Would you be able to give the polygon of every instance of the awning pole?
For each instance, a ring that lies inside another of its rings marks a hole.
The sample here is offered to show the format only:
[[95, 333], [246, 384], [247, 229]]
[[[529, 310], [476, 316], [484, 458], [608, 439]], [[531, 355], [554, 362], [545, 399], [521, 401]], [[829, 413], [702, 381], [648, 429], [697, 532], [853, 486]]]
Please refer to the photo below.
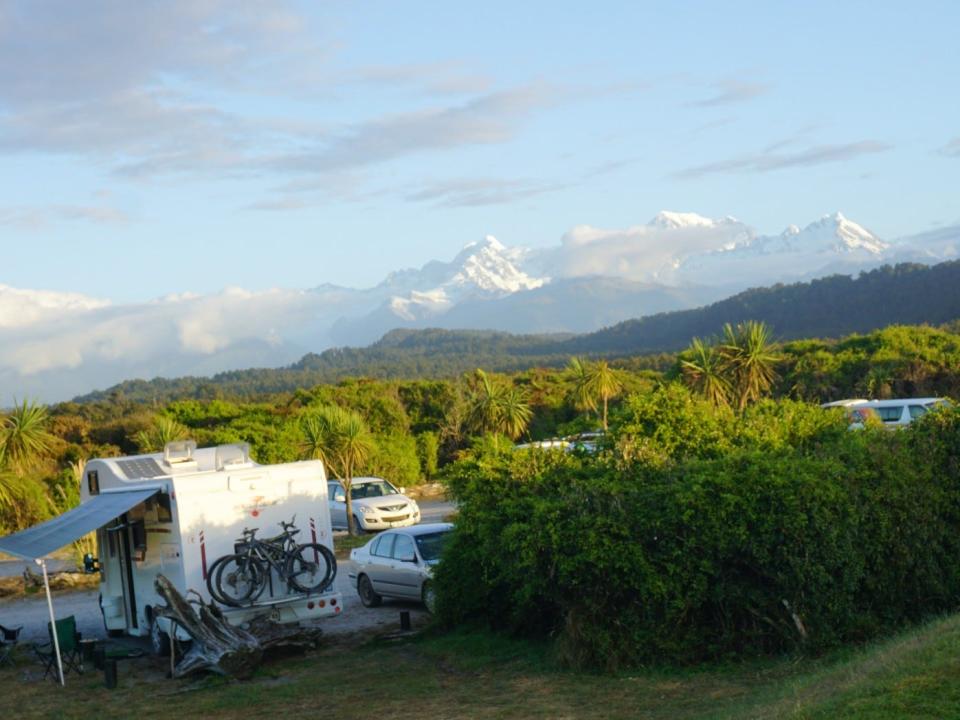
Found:
[[45, 558], [36, 559], [36, 562], [41, 565], [49, 613], [51, 633], [54, 649], [56, 656], [59, 678], [61, 686], [65, 686], [65, 682], [59, 645], [59, 641], [53, 607]]

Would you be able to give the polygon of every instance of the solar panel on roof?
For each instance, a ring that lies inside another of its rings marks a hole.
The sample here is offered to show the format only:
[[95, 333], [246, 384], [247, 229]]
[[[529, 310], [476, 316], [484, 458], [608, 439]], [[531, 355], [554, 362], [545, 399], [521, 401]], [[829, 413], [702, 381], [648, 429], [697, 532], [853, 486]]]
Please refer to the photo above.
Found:
[[166, 475], [170, 473], [165, 472], [153, 458], [136, 459], [118, 460], [117, 463], [120, 469], [128, 479], [152, 478]]

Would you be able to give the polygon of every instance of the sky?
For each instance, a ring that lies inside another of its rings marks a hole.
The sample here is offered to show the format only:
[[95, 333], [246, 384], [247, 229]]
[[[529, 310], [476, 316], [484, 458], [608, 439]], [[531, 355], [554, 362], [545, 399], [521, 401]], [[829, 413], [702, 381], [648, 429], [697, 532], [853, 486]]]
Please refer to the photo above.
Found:
[[550, 247], [577, 225], [616, 229], [644, 223], [662, 209], [738, 218], [766, 234], [840, 210], [885, 239], [960, 223], [960, 4], [953, 2], [525, 2], [245, 2], [237, 0], [91, 1], [0, 0], [0, 285], [78, 293], [114, 303], [140, 303], [172, 295], [314, 287], [325, 283], [371, 287], [393, 270], [451, 258], [464, 244], [490, 234], [511, 246]]

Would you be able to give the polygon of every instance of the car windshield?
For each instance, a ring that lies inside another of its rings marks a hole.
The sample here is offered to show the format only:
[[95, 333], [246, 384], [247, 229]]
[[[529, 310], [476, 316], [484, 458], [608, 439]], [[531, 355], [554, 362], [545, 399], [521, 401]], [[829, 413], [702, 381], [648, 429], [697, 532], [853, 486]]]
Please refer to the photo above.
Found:
[[420, 535], [416, 536], [416, 541], [420, 554], [424, 561], [432, 561], [438, 559], [449, 537], [449, 530], [440, 532]]
[[386, 495], [397, 494], [397, 489], [390, 483], [384, 480], [376, 480], [357, 484], [353, 484], [351, 488], [351, 499], [359, 499], [379, 497]]

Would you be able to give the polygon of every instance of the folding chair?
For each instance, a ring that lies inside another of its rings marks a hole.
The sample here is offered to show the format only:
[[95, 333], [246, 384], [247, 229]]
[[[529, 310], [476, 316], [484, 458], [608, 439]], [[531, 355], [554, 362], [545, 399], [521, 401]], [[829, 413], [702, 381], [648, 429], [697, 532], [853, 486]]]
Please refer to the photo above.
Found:
[[0, 665], [6, 664], [13, 665], [13, 661], [11, 655], [18, 642], [18, 638], [22, 627], [10, 628], [0, 625]]
[[[72, 615], [56, 621], [56, 630], [64, 675], [71, 670], [78, 673], [83, 673], [82, 657], [80, 643], [81, 635], [76, 629], [76, 618]], [[45, 678], [51, 674], [58, 680], [57, 669], [56, 648], [53, 642], [53, 630], [50, 623], [47, 623], [50, 642], [43, 645], [35, 645], [34, 650], [41, 662], [45, 664]]]

